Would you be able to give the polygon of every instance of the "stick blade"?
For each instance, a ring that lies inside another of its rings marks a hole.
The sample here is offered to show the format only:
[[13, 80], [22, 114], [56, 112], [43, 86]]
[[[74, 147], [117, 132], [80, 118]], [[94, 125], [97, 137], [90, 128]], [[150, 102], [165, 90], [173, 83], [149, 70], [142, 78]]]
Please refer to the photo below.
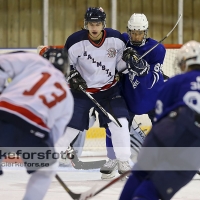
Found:
[[103, 166], [106, 162], [106, 160], [92, 161], [88, 162], [84, 162], [79, 160], [79, 162], [73, 162], [73, 160], [71, 160], [71, 162], [74, 168], [77, 169], [89, 170], [90, 169], [97, 169]]
[[107, 113], [108, 114], [108, 118], [113, 122], [119, 127], [123, 127], [122, 126], [111, 114]]

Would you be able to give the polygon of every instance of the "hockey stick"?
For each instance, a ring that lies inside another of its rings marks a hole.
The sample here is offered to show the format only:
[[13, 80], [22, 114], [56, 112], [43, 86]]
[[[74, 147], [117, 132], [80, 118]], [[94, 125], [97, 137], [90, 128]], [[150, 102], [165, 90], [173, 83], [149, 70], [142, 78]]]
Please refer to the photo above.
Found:
[[91, 169], [97, 169], [103, 166], [106, 162], [106, 160], [91, 161], [85, 162], [78, 160], [78, 162], [73, 160], [71, 160], [72, 166], [76, 169], [88, 170]]
[[84, 162], [80, 160], [79, 159], [77, 155], [75, 150], [74, 150], [72, 146], [69, 146], [67, 149], [62, 156], [66, 156], [61, 159], [69, 159], [71, 162], [72, 166], [76, 169], [88, 170], [91, 169], [97, 169], [103, 166], [106, 162], [106, 160], [91, 161], [85, 162]]
[[70, 159], [72, 166], [76, 169], [88, 170], [91, 169], [97, 169], [103, 166], [106, 162], [106, 160], [90, 161], [86, 162], [79, 160], [78, 155], [77, 157], [77, 152], [73, 147], [73, 145], [75, 141], [78, 137], [78, 134], [75, 139], [71, 142], [70, 147], [67, 148], [66, 153], [67, 151], [66, 155], [66, 159]]
[[72, 199], [77, 200], [79, 199], [81, 194], [78, 194], [71, 191], [63, 181], [58, 175], [57, 173], [55, 176], [55, 177], [57, 180], [62, 186], [65, 190], [71, 197]]
[[140, 60], [155, 48], [167, 38], [173, 31], [176, 27], [180, 21], [182, 17], [182, 14], [181, 14], [178, 19], [176, 23], [169, 33], [155, 45], [141, 56], [138, 60], [139, 61]]
[[[182, 14], [181, 14], [178, 19], [175, 25], [174, 26], [167, 35], [156, 44], [151, 48], [147, 51], [141, 56], [138, 58], [137, 62], [140, 60], [155, 48], [167, 38], [173, 31], [176, 27], [180, 21], [182, 17]], [[124, 71], [128, 69], [126, 67], [125, 69], [119, 72], [120, 73], [124, 72]]]
[[90, 94], [84, 90], [82, 86], [80, 84], [79, 87], [82, 91], [83, 92], [93, 101], [104, 114], [113, 122], [117, 125], [117, 126], [122, 127], [122, 126], [118, 120], [104, 109]]
[[73, 151], [71, 153], [67, 153], [67, 157], [71, 160], [72, 166], [76, 169], [84, 169], [82, 170], [96, 169], [102, 167], [106, 162], [106, 160], [92, 161], [84, 162], [79, 160], [79, 159], [76, 153], [72, 147]]
[[81, 200], [79, 199], [84, 200], [85, 198], [85, 200], [94, 196], [95, 196], [112, 185], [123, 178], [124, 177], [128, 175], [128, 174], [132, 172], [131, 171], [127, 171], [118, 177], [112, 180], [108, 183], [99, 189], [94, 193], [94, 188], [95, 190], [96, 186], [93, 187], [87, 191], [82, 193], [75, 193], [68, 188], [68, 187], [58, 175], [57, 173], [55, 177], [65, 190], [71, 197], [74, 200]]

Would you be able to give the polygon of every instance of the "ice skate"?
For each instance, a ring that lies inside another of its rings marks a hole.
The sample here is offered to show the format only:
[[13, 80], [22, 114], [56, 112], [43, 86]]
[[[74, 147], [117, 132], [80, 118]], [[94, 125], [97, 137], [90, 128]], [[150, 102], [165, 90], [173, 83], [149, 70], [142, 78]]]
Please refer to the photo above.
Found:
[[[122, 174], [127, 171], [131, 170], [131, 165], [130, 167], [129, 161], [118, 161], [118, 173], [121, 174]], [[127, 176], [122, 179], [123, 180], [124, 180], [128, 178], [128, 176]]]
[[71, 166], [72, 163], [73, 165], [73, 161], [78, 161], [78, 159], [76, 153], [72, 147], [70, 145], [64, 153], [62, 152], [59, 159], [59, 166]]
[[117, 173], [118, 165], [118, 160], [116, 159], [110, 159], [101, 167], [100, 171], [102, 174], [101, 179], [106, 180], [106, 179], [110, 179], [114, 177], [115, 177], [116, 171]]

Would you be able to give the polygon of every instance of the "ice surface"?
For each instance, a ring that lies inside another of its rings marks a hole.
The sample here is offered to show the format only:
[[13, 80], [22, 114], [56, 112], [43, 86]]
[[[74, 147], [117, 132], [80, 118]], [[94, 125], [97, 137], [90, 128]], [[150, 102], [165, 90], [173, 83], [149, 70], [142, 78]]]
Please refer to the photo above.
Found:
[[[3, 169], [4, 173], [3, 176], [0, 176], [0, 200], [21, 200], [24, 194], [25, 189], [29, 176], [23, 167], [4, 167]], [[97, 184], [100, 188], [105, 185], [108, 181], [101, 181], [101, 175], [99, 169], [93, 170], [76, 170], [71, 167], [59, 167], [58, 174], [65, 183], [73, 192], [80, 193], [90, 189], [93, 185]], [[200, 200], [200, 176], [196, 175], [193, 180], [174, 196], [173, 200]], [[56, 179], [53, 179], [52, 183], [44, 199], [45, 200], [70, 200], [71, 198], [58, 182]], [[119, 181], [102, 192], [91, 199], [102, 200], [108, 199], [111, 200], [117, 200], [119, 196], [125, 182], [123, 181]], [[103, 158], [97, 158], [93, 157], [91, 158], [87, 158], [87, 160], [99, 160]]]

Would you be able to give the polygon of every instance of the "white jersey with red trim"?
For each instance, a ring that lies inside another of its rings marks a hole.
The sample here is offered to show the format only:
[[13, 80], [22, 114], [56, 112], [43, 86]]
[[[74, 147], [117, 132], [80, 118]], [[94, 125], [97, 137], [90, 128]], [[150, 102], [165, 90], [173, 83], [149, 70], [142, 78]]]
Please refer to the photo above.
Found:
[[120, 32], [109, 28], [105, 28], [103, 32], [103, 37], [100, 43], [96, 44], [89, 38], [87, 30], [82, 30], [74, 33], [70, 36], [68, 38], [65, 45], [65, 49], [67, 49], [70, 61], [70, 65], [80, 73], [83, 78], [86, 82], [89, 89], [88, 91], [91, 92], [96, 89], [105, 90], [109, 88], [113, 85], [114, 77], [116, 73], [116, 70], [120, 71], [126, 68], [126, 63], [122, 60], [122, 56], [124, 48], [125, 48], [125, 44], [122, 37]]
[[[19, 117], [30, 124], [38, 128], [47, 132], [51, 132], [55, 142], [60, 136], [64, 134], [64, 130], [71, 118], [73, 111], [73, 97], [67, 85], [63, 74], [58, 70], [47, 60], [37, 54], [25, 52], [20, 52], [16, 53], [4, 54], [0, 55], [0, 91], [2, 92], [0, 96], [0, 111], [4, 111]], [[12, 82], [5, 88], [4, 87], [7, 78], [11, 78]]]

